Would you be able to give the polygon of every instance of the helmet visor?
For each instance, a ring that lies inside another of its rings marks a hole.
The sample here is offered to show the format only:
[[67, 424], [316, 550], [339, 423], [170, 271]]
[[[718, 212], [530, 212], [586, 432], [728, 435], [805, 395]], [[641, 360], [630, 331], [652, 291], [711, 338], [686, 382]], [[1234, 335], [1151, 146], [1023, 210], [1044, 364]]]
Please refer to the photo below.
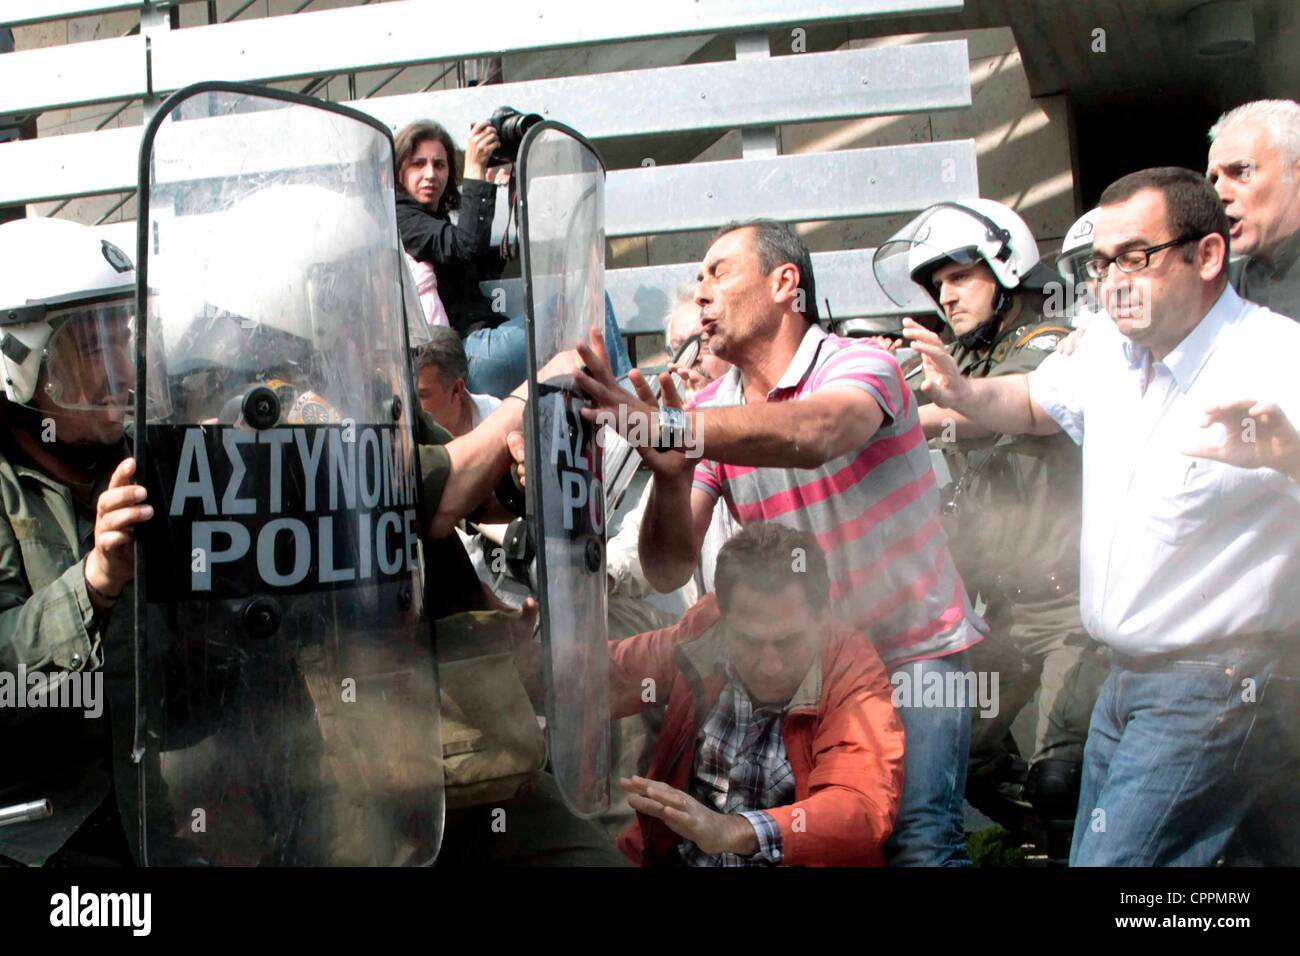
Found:
[[53, 332], [45, 347], [43, 380], [40, 386], [49, 400], [63, 409], [130, 412], [135, 376], [135, 306], [132, 298], [117, 298], [90, 305], [79, 305], [46, 315]]

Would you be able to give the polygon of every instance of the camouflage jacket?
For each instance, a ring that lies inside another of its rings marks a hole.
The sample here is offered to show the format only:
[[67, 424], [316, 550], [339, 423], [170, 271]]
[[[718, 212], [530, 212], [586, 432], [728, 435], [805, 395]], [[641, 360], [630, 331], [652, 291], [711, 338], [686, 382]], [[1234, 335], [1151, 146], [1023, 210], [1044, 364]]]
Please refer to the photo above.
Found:
[[[1081, 452], [1067, 436], [1006, 436], [945, 441], [942, 433], [931, 445], [943, 452], [954, 481], [945, 494], [944, 519], [955, 560], [972, 594], [1030, 602], [1077, 591], [1081, 510]], [[1048, 321], [1027, 310], [1000, 332], [989, 349], [975, 353], [955, 343], [949, 348], [964, 375], [978, 378], [1028, 373], [1038, 366], [1070, 331], [1066, 324]]]

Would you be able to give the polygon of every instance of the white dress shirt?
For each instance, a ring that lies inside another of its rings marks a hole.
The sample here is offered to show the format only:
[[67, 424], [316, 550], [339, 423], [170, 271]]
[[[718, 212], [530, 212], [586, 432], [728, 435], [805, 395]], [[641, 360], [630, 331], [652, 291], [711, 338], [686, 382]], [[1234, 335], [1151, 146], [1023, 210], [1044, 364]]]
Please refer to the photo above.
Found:
[[1273, 469], [1245, 469], [1184, 455], [1182, 450], [1223, 437], [1198, 425], [1203, 411], [1214, 404], [1245, 399], [1276, 402], [1292, 423], [1300, 427], [1300, 324], [1240, 298], [1229, 286], [1204, 318], [1162, 362], [1154, 362], [1150, 350], [1126, 339], [1106, 316], [1091, 324], [1072, 357], [1054, 353], [1028, 376], [1031, 397], [1083, 448], [1083, 503], [1081, 608], [1084, 625], [1093, 637], [1123, 653], [1136, 656], [1163, 653], [1236, 636], [1269, 634], [1300, 640], [1300, 486]]

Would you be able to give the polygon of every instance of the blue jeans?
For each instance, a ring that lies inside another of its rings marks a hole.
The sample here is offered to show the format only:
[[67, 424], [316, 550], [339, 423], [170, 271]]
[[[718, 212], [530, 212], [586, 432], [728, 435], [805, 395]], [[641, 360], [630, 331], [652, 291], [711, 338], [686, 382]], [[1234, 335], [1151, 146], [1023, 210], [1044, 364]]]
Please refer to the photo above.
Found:
[[467, 389], [470, 393], [491, 395], [502, 399], [524, 380], [527, 374], [527, 352], [525, 318], [521, 315], [511, 319], [492, 329], [481, 329], [471, 333], [463, 340], [468, 363]]
[[[491, 395], [503, 399], [527, 376], [527, 335], [525, 317], [521, 315], [511, 319], [494, 328], [475, 331], [465, 338], [464, 345], [469, 367], [466, 385], [470, 393]], [[615, 378], [624, 375], [632, 367], [623, 337], [620, 333], [608, 295], [605, 297], [605, 335], [607, 349]]]
[[[899, 811], [892, 834], [884, 846], [888, 866], [970, 866], [964, 834], [964, 797], [971, 736], [971, 710], [969, 706], [921, 705], [919, 692], [912, 695], [911, 706], [897, 707], [905, 732], [904, 781]], [[907, 671], [911, 688], [923, 688], [926, 674], [944, 675], [968, 670], [968, 654], [964, 651], [946, 657], [910, 662], [892, 670], [891, 674]]]
[[1208, 652], [1187, 651], [1184, 659], [1147, 662], [1116, 659], [1094, 709], [1085, 753], [1081, 791], [1070, 862], [1072, 866], [1207, 866], [1216, 862], [1268, 782], [1299, 773], [1295, 721], [1300, 699], [1295, 670], [1279, 666], [1275, 650], [1238, 647]]

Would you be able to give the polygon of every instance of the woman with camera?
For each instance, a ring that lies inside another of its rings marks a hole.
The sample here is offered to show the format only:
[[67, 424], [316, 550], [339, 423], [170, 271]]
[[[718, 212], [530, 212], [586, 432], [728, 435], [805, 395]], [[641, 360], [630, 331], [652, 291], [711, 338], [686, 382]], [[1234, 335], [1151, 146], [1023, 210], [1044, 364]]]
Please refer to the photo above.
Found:
[[[418, 121], [403, 128], [396, 137], [397, 222], [403, 246], [410, 258], [430, 323], [451, 325], [462, 337], [469, 362], [468, 390], [503, 397], [522, 381], [527, 371], [524, 319], [520, 316], [510, 319], [495, 310], [478, 283], [500, 277], [506, 262], [500, 250], [490, 245], [497, 184], [488, 178], [487, 162], [499, 145], [498, 133], [487, 120], [473, 125], [465, 153], [463, 180], [458, 166], [456, 148], [447, 130], [433, 121]], [[456, 223], [450, 220], [451, 210], [459, 210]]]
[[[497, 162], [515, 157], [526, 124], [509, 122], [511, 118], [525, 116], [504, 106], [490, 120], [473, 125], [465, 153], [463, 178], [458, 170], [455, 144], [443, 126], [428, 120], [410, 123], [396, 135], [397, 225], [430, 323], [451, 326], [461, 335], [469, 362], [468, 389], [472, 393], [504, 397], [527, 375], [525, 318], [506, 319], [482, 292], [478, 283], [500, 277], [506, 260], [501, 250], [490, 246], [497, 184], [509, 181], [505, 167], [488, 170], [495, 153]], [[631, 364], [607, 294], [605, 298], [606, 340], [615, 374], [625, 375]], [[458, 210], [457, 222], [450, 221], [450, 211]], [[502, 146], [498, 123], [508, 142]]]

